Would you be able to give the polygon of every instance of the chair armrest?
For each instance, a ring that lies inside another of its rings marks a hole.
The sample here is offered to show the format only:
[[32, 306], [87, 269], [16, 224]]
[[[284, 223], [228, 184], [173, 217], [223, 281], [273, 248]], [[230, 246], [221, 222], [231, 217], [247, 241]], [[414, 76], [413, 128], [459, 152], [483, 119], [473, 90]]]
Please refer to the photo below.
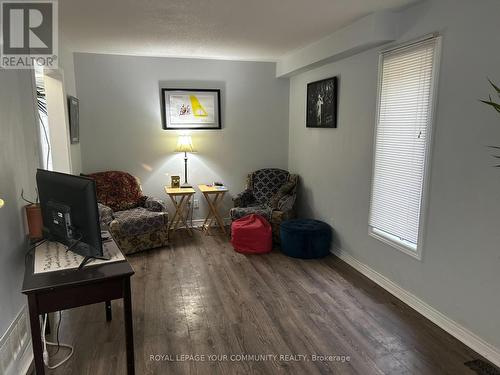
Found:
[[144, 203], [144, 206], [147, 210], [155, 212], [167, 212], [167, 207], [165, 203], [161, 200], [153, 197], [147, 197], [147, 198]]
[[103, 204], [99, 203], [98, 202], [99, 221], [100, 219], [101, 230], [107, 230], [109, 225], [114, 218], [113, 214], [113, 210], [109, 207]]
[[250, 204], [255, 203], [255, 198], [253, 195], [252, 191], [249, 189], [245, 189], [245, 190], [237, 195], [233, 198], [234, 207], [248, 207]]

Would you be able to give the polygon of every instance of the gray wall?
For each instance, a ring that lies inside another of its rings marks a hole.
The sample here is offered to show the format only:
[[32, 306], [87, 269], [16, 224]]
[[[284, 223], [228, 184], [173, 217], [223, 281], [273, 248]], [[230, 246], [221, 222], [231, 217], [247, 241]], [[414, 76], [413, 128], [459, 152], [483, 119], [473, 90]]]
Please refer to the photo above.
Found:
[[[497, 347], [500, 347], [500, 292], [500, 170], [491, 167], [496, 163], [486, 145], [500, 144], [500, 115], [477, 101], [491, 93], [486, 76], [500, 84], [500, 33], [498, 27], [499, 1], [438, 0], [426, 2], [404, 10], [401, 42], [436, 31], [442, 32], [443, 42], [429, 197], [429, 208], [425, 231], [425, 243], [421, 262], [367, 235], [377, 88], [378, 50], [373, 50], [292, 77], [290, 84], [289, 166], [291, 171], [299, 173], [303, 180], [300, 199], [302, 215], [322, 218], [332, 224], [339, 235], [341, 248]], [[306, 83], [335, 75], [339, 76], [339, 129], [305, 129]]]
[[[59, 56], [59, 68], [63, 71], [64, 81], [64, 87], [67, 95], [69, 95], [77, 97], [75, 79], [73, 54], [67, 46], [68, 43], [64, 41], [60, 43]], [[82, 170], [81, 161], [81, 151], [80, 142], [75, 144], [70, 144], [70, 151], [72, 174], [80, 174]]]
[[[164, 185], [170, 184], [171, 174], [183, 175], [183, 155], [173, 153], [179, 131], [166, 131], [161, 129], [161, 117], [159, 87], [161, 82], [163, 86], [180, 86], [180, 83], [201, 88], [209, 86], [222, 88], [222, 131], [191, 131], [198, 153], [189, 155], [189, 180], [191, 184], [210, 183], [218, 179], [228, 185], [231, 195], [241, 191], [244, 186], [246, 174], [255, 169], [266, 167], [286, 168], [288, 159], [288, 80], [275, 79], [275, 63], [249, 62], [121, 56], [76, 53], [74, 59], [77, 92], [80, 102], [82, 169], [86, 173], [112, 169], [128, 171], [140, 178], [146, 194], [167, 199], [163, 190]], [[207, 208], [203, 199], [197, 194], [200, 201], [200, 209], [194, 212], [195, 218], [203, 218]], [[227, 210], [233, 204], [227, 194], [223, 209], [223, 216], [228, 216]]]
[[26, 302], [26, 297], [20, 293], [24, 271], [24, 257], [27, 249], [26, 242], [25, 217], [23, 208], [25, 204], [20, 198], [22, 188], [29, 199], [35, 199], [35, 171], [38, 165], [37, 144], [37, 134], [35, 124], [31, 71], [0, 70], [0, 196], [5, 202], [5, 206], [0, 209], [0, 334], [1, 337]]

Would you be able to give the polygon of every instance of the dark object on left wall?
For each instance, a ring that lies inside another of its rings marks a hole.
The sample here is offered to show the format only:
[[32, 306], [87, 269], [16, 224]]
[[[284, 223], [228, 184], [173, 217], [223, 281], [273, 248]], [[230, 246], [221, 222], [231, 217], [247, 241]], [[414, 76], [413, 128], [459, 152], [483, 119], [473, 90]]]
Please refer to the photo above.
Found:
[[68, 111], [70, 131], [70, 136], [71, 144], [79, 143], [79, 99], [69, 95], [67, 99], [68, 103]]

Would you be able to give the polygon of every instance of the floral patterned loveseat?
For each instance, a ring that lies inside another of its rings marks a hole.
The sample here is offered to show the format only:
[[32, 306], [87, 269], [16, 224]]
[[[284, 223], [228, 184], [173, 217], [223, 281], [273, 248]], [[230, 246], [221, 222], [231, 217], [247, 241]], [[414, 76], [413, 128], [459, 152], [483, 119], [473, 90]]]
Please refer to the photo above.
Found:
[[279, 230], [281, 222], [295, 217], [295, 208], [296, 193], [299, 177], [295, 174], [291, 174], [285, 170], [273, 168], [268, 168], [255, 171], [247, 176], [247, 185], [245, 190], [239, 194], [233, 199], [234, 207], [230, 211], [231, 220], [233, 221], [249, 214], [258, 214], [264, 217], [271, 223], [273, 230], [273, 239], [275, 243], [279, 243]]
[[168, 215], [166, 207], [162, 201], [143, 195], [139, 182], [135, 177], [125, 172], [117, 171], [108, 171], [83, 175], [95, 179], [101, 225], [102, 230], [109, 230], [114, 239], [120, 248], [125, 254], [129, 254], [153, 248], [165, 246], [168, 242]]

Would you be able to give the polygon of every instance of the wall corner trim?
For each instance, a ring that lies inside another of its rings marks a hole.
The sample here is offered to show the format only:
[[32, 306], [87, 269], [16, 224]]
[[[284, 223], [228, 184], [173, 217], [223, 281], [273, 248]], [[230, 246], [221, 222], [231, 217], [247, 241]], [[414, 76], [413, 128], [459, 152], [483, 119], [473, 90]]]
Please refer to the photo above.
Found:
[[328, 36], [299, 49], [289, 53], [280, 58], [276, 64], [276, 78], [288, 77], [325, 64], [348, 57], [383, 44], [396, 40], [399, 35], [399, 13], [388, 11], [380, 11], [364, 17], [341, 29], [333, 33]]
[[345, 251], [338, 249], [333, 249], [332, 253], [349, 265], [406, 304], [454, 337], [490, 361], [497, 366], [500, 366], [500, 349], [490, 344], [475, 334], [451, 319], [414, 295], [401, 287], [389, 279], [353, 257]]

